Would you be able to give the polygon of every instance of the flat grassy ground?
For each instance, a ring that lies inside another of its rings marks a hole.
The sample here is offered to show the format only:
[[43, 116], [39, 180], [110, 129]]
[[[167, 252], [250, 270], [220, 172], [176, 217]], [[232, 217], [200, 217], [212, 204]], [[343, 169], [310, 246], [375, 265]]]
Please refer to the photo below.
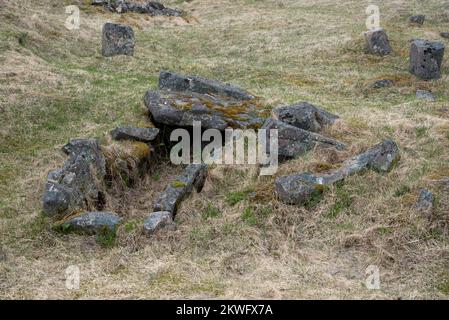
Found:
[[[39, 0], [0, 0], [0, 294], [1, 298], [410, 298], [447, 298], [449, 294], [449, 192], [438, 181], [449, 176], [449, 64], [446, 53], [442, 79], [430, 82], [419, 81], [408, 73], [409, 40], [413, 38], [440, 40], [439, 31], [449, 31], [449, 2], [440, 0], [419, 1], [405, 0], [377, 1], [381, 11], [381, 25], [389, 32], [394, 54], [383, 58], [363, 54], [367, 0], [223, 0], [163, 1], [189, 11], [189, 18], [155, 18], [134, 14], [121, 16], [75, 1]], [[129, 220], [120, 228], [116, 244], [98, 243], [94, 237], [59, 234], [52, 230], [50, 220], [41, 215], [41, 197], [47, 172], [62, 165], [65, 158], [58, 149], [72, 137], [98, 137], [103, 144], [109, 144], [108, 132], [119, 124], [148, 125], [142, 99], [147, 88], [156, 88], [159, 71], [165, 69], [232, 82], [260, 96], [272, 107], [303, 101], [314, 103], [341, 116], [342, 120], [326, 133], [350, 144], [349, 151], [336, 153], [312, 152], [305, 157], [283, 164], [277, 175], [307, 170], [320, 171], [386, 138], [392, 138], [400, 145], [402, 156], [399, 166], [386, 176], [370, 172], [351, 177], [328, 192], [322, 201], [304, 208], [283, 205], [273, 197], [273, 178], [258, 179], [254, 168], [230, 167], [213, 167], [203, 193], [194, 195], [184, 202], [177, 215], [178, 229], [174, 232], [163, 232], [148, 240], [140, 234], [142, 219], [150, 210], [152, 200], [168, 182], [174, 171], [166, 162], [158, 165], [141, 184], [116, 196], [108, 207]], [[102, 24], [108, 20], [132, 25], [136, 34], [136, 53], [134, 57], [103, 58], [99, 55]], [[432, 216], [427, 217], [411, 209], [421, 187], [431, 188], [438, 200]], [[78, 4], [81, 9], [81, 29], [73, 31], [65, 29], [65, 5]], [[65, 270], [71, 264], [81, 268], [80, 290], [70, 291], [65, 288]], [[381, 290], [368, 290], [365, 286], [365, 270], [371, 264], [380, 268]], [[432, 90], [439, 102], [431, 103], [414, 98], [417, 88]], [[375, 90], [367, 89], [370, 82], [385, 78], [395, 80], [395, 87]], [[407, 17], [419, 13], [428, 15], [424, 27], [410, 26]]]

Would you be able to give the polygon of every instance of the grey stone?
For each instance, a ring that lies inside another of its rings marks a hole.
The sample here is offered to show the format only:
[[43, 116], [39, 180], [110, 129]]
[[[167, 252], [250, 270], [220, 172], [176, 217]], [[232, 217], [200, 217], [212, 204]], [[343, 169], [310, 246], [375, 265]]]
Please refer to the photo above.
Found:
[[115, 233], [118, 226], [121, 223], [122, 219], [116, 215], [112, 213], [106, 212], [89, 212], [74, 217], [62, 223], [61, 227], [64, 232], [76, 232], [88, 234], [95, 234], [99, 233], [108, 232]]
[[322, 192], [328, 187], [337, 182], [342, 181], [348, 176], [362, 171], [366, 169], [372, 169], [379, 172], [387, 172], [391, 170], [394, 165], [400, 160], [399, 150], [396, 144], [392, 140], [387, 140], [350, 159], [346, 160], [340, 168], [323, 175], [317, 175], [310, 173], [303, 173], [284, 176], [276, 179], [275, 186], [276, 193], [281, 201], [287, 204], [298, 205], [307, 203], [313, 196]]
[[113, 12], [122, 13], [132, 12], [151, 15], [152, 16], [175, 16], [179, 17], [183, 15], [183, 10], [169, 8], [165, 6], [159, 2], [155, 1], [149, 1], [145, 3], [137, 3], [121, 0], [108, 0], [103, 2], [104, 6], [108, 9]]
[[306, 102], [302, 102], [297, 104], [289, 106], [284, 106], [273, 110], [273, 117], [278, 120], [301, 129], [310, 131], [317, 132], [321, 131], [324, 127], [333, 124], [339, 117], [335, 115], [313, 105]]
[[163, 192], [158, 198], [154, 204], [153, 208], [155, 212], [164, 211], [170, 212], [174, 216], [181, 201], [192, 192], [195, 187], [196, 192], [201, 192], [205, 182], [208, 166], [205, 164], [191, 164], [186, 167], [183, 173], [176, 178]]
[[143, 142], [150, 142], [156, 139], [158, 135], [160, 130], [157, 128], [141, 128], [130, 126], [120, 126], [112, 130], [111, 135], [114, 140], [133, 140]]
[[371, 30], [365, 32], [365, 37], [367, 45], [366, 48], [366, 52], [372, 54], [383, 56], [390, 54], [392, 51], [389, 41], [388, 37], [384, 29], [380, 28]]
[[374, 82], [370, 85], [371, 88], [376, 89], [385, 88], [390, 87], [394, 85], [394, 82], [392, 80], [386, 79], [381, 79], [383, 80], [378, 80]]
[[0, 247], [0, 262], [8, 260], [7, 259], [7, 255], [5, 251], [4, 251], [2, 247]]
[[425, 15], [413, 15], [415, 16], [411, 16], [409, 20], [412, 23], [416, 24], [423, 25], [423, 24], [425, 20]]
[[420, 78], [424, 80], [438, 79], [441, 75], [441, 67], [444, 55], [445, 47], [442, 43], [438, 42], [432, 42], [425, 40], [419, 40], [413, 40], [411, 44], [410, 55], [410, 72]]
[[286, 159], [293, 158], [304, 155], [307, 152], [316, 147], [333, 147], [339, 150], [342, 150], [346, 148], [345, 144], [336, 140], [322, 136], [320, 134], [304, 130], [275, 119], [268, 118], [262, 127], [262, 129], [267, 129], [267, 150], [269, 150], [270, 141], [269, 136], [270, 130], [274, 129], [278, 129], [278, 156], [282, 159]]
[[265, 115], [264, 110], [260, 110], [259, 106], [256, 101], [244, 101], [233, 99], [235, 98], [215, 96], [190, 92], [150, 91], [146, 93], [144, 100], [153, 120], [158, 127], [162, 125], [178, 127], [192, 127], [194, 121], [201, 121], [201, 125], [203, 129], [217, 129], [222, 131], [229, 127], [236, 128], [254, 128], [259, 127], [263, 124]]
[[436, 99], [434, 95], [431, 92], [423, 90], [417, 90], [416, 95], [417, 98], [420, 99], [421, 99], [434, 102]]
[[415, 204], [415, 209], [421, 212], [426, 213], [431, 213], [432, 209], [433, 209], [435, 198], [434, 200], [434, 195], [427, 189], [422, 189], [419, 191], [419, 195], [417, 200]]
[[144, 233], [148, 236], [149, 236], [153, 235], [156, 231], [166, 227], [173, 229], [175, 226], [172, 215], [170, 212], [165, 211], [163, 212], [154, 212], [150, 214], [148, 218], [144, 221], [144, 227], [143, 225]]
[[167, 71], [161, 71], [159, 81], [159, 90], [168, 90], [181, 92], [185, 91], [194, 92], [202, 94], [209, 94], [228, 97], [238, 100], [253, 100], [255, 97], [249, 93], [244, 91], [240, 88], [213, 80], [211, 80], [195, 76], [186, 76]]
[[126, 55], [130, 56], [134, 55], [134, 45], [135, 47], [134, 33], [133, 29], [129, 26], [119, 24], [109, 23], [105, 23], [103, 27], [102, 36], [102, 56], [109, 57], [117, 55]]
[[449, 39], [449, 32], [442, 32], [441, 31], [440, 36], [444, 38]]
[[63, 150], [69, 157], [61, 169], [50, 172], [47, 179], [43, 200], [43, 209], [46, 214], [53, 216], [63, 216], [71, 213], [77, 210], [82, 210], [101, 209], [104, 203], [104, 187], [103, 183], [106, 172], [105, 158], [97, 141], [92, 139], [74, 139], [64, 146]]

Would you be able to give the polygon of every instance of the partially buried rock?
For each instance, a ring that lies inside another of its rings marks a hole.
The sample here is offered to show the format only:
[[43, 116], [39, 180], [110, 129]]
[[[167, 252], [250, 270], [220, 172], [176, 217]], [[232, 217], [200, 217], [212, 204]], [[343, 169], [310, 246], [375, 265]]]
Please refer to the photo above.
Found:
[[301, 129], [315, 132], [319, 132], [325, 127], [333, 124], [339, 117], [335, 115], [313, 105], [306, 102], [302, 102], [297, 104], [278, 108], [273, 111], [273, 117], [278, 120]]
[[75, 232], [87, 234], [110, 233], [115, 233], [118, 226], [121, 222], [121, 218], [116, 215], [112, 213], [106, 212], [89, 212], [87, 213], [81, 214], [63, 222], [59, 227], [65, 232]]
[[366, 52], [372, 54], [383, 56], [390, 54], [392, 51], [389, 41], [388, 37], [384, 29], [380, 28], [371, 30], [365, 32], [366, 46]]
[[105, 194], [103, 181], [106, 174], [106, 168], [105, 159], [101, 149], [97, 141], [92, 139], [74, 139], [64, 146], [63, 150], [69, 157], [62, 168], [49, 173], [45, 187], [45, 192], [43, 198], [43, 209], [46, 214], [53, 216], [63, 216], [78, 210], [84, 210], [101, 209], [104, 204], [104, 194]]
[[134, 34], [133, 29], [129, 26], [119, 24], [109, 23], [105, 23], [103, 27], [102, 36], [102, 56], [109, 57], [117, 55], [126, 55], [130, 56], [134, 55], [134, 49], [135, 45]]
[[141, 128], [130, 126], [119, 126], [111, 132], [111, 135], [114, 140], [133, 140], [143, 142], [150, 142], [154, 140], [158, 136], [159, 132], [159, 128]]
[[430, 214], [433, 208], [434, 204], [434, 197], [432, 193], [427, 189], [421, 189], [417, 200], [415, 204], [415, 209], [426, 214]]
[[413, 40], [411, 44], [410, 55], [410, 72], [420, 78], [424, 80], [438, 79], [441, 75], [441, 67], [444, 55], [445, 47], [442, 43], [438, 42], [432, 42], [425, 40], [419, 40]]
[[414, 24], [423, 25], [423, 24], [425, 20], [425, 15], [415, 15], [410, 17], [409, 21]]
[[144, 101], [155, 124], [159, 127], [169, 126], [176, 127], [192, 127], [195, 121], [200, 121], [202, 129], [217, 129], [222, 131], [229, 127], [234, 128], [259, 128], [263, 123], [268, 111], [261, 108], [260, 103], [250, 94], [236, 87], [218, 82], [197, 77], [183, 76], [167, 72], [161, 72], [158, 91], [149, 90], [144, 97]]
[[305, 204], [315, 196], [323, 192], [328, 187], [337, 182], [342, 181], [348, 176], [369, 168], [379, 172], [387, 172], [400, 160], [399, 150], [396, 144], [392, 140], [387, 140], [350, 159], [345, 161], [340, 168], [323, 175], [316, 175], [312, 173], [303, 173], [284, 176], [277, 179], [275, 183], [276, 192], [280, 200], [286, 204], [297, 205]]
[[421, 99], [434, 102], [436, 99], [434, 95], [430, 92], [425, 90], [417, 90], [416, 95], [417, 98], [420, 99]]
[[446, 39], [449, 39], [449, 32], [442, 32], [441, 31], [440, 36]]
[[266, 120], [262, 128], [267, 130], [267, 150], [269, 150], [270, 141], [269, 136], [270, 130], [277, 130], [278, 134], [278, 156], [282, 159], [286, 159], [293, 158], [304, 155], [307, 152], [316, 147], [323, 147], [321, 148], [332, 147], [342, 151], [347, 146], [343, 143], [338, 141], [310, 131], [304, 130], [275, 119], [270, 118]]
[[158, 198], [153, 206], [154, 212], [159, 212], [164, 211], [169, 212], [173, 216], [175, 215], [178, 207], [182, 200], [191, 193], [194, 188], [197, 192], [201, 191], [204, 185], [207, 174], [207, 170], [208, 166], [205, 164], [192, 164], [187, 166], [182, 174], [176, 177], [174, 181], [172, 181]]
[[370, 85], [370, 88], [377, 89], [391, 87], [395, 84], [394, 83], [392, 80], [386, 79], [381, 79], [383, 80], [378, 80], [374, 82]]
[[158, 230], [163, 228], [167, 228], [174, 229], [175, 227], [171, 213], [166, 211], [162, 211], [164, 212], [154, 212], [150, 214], [148, 218], [144, 221], [144, 232], [147, 236], [151, 236], [152, 235]]

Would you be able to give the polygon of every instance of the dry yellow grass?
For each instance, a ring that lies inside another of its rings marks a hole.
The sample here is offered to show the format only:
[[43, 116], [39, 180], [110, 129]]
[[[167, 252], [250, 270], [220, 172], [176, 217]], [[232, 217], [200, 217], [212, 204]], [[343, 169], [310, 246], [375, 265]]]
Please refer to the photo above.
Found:
[[[190, 18], [154, 18], [133, 14], [118, 16], [76, 1], [22, 1], [1, 0], [0, 35], [0, 251], [0, 299], [21, 298], [276, 298], [447, 298], [449, 291], [449, 201], [448, 190], [439, 181], [448, 175], [448, 59], [444, 60], [444, 72], [441, 80], [429, 82], [419, 81], [407, 73], [408, 40], [414, 37], [437, 39], [440, 31], [449, 31], [449, 3], [440, 0], [416, 1], [404, 0], [380, 1], [381, 23], [389, 32], [394, 53], [382, 59], [362, 54], [366, 3], [355, 0], [222, 0], [164, 1], [169, 5], [180, 7], [192, 13]], [[272, 106], [303, 101], [314, 103], [340, 115], [342, 120], [326, 133], [349, 143], [349, 150], [341, 153], [314, 152], [281, 166], [278, 175], [305, 170], [323, 171], [327, 162], [337, 165], [346, 158], [385, 138], [393, 138], [401, 146], [402, 158], [399, 167], [386, 176], [370, 172], [351, 177], [342, 185], [328, 191], [323, 201], [306, 208], [286, 206], [276, 200], [272, 192], [274, 177], [259, 179], [253, 167], [213, 167], [202, 194], [194, 194], [183, 203], [177, 215], [178, 227], [175, 232], [162, 232], [150, 240], [141, 235], [142, 220], [150, 211], [153, 200], [177, 170], [164, 163], [155, 166], [147, 177], [131, 189], [113, 195], [106, 209], [116, 211], [129, 221], [119, 229], [116, 246], [104, 249], [92, 237], [59, 234], [51, 229], [51, 221], [41, 215], [41, 197], [46, 174], [63, 163], [64, 157], [57, 149], [71, 137], [99, 137], [104, 144], [109, 141], [108, 132], [120, 123], [146, 124], [142, 98], [145, 90], [156, 85], [158, 72], [165, 69], [214, 78], [240, 85], [262, 98]], [[131, 24], [135, 28], [137, 43], [135, 57], [102, 58], [99, 53], [102, 24], [108, 20]], [[431, 221], [411, 209], [420, 187], [429, 187], [437, 197], [437, 205]], [[64, 28], [64, 5], [79, 3], [82, 11], [80, 31], [69, 31]], [[81, 268], [81, 287], [77, 292], [65, 289], [65, 268], [74, 264]], [[382, 290], [372, 291], [364, 287], [366, 266], [379, 265]], [[415, 100], [416, 88], [431, 89], [438, 97], [438, 102], [431, 103]], [[396, 80], [395, 87], [367, 91], [366, 84], [384, 78]], [[407, 17], [414, 13], [424, 13], [428, 18], [423, 27], [409, 27]]]

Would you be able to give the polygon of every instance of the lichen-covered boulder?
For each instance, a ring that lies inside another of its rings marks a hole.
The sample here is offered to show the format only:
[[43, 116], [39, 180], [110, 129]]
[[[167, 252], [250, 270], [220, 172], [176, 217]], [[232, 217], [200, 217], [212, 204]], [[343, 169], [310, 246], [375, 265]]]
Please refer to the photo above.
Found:
[[364, 152], [350, 159], [345, 161], [341, 167], [326, 174], [318, 175], [310, 173], [304, 173], [289, 175], [277, 178], [275, 184], [276, 193], [281, 201], [287, 204], [301, 205], [307, 203], [313, 196], [322, 192], [328, 187], [337, 182], [342, 181], [350, 175], [360, 172], [365, 169], [372, 169], [379, 172], [388, 172], [400, 159], [399, 149], [395, 142], [387, 140], [376, 145]]
[[141, 128], [130, 126], [120, 126], [112, 130], [111, 135], [114, 140], [133, 140], [143, 142], [150, 142], [156, 139], [158, 135], [160, 130], [157, 128]]
[[173, 221], [173, 217], [171, 213], [166, 211], [162, 212], [152, 212], [144, 222], [144, 227], [143, 225], [144, 232], [147, 236], [151, 236], [152, 235], [158, 230], [159, 230], [163, 228], [168, 228], [172, 229], [176, 226], [175, 225]]
[[87, 234], [110, 233], [114, 233], [121, 222], [123, 220], [114, 213], [104, 212], [88, 212], [76, 216], [65, 221], [61, 223], [59, 227], [65, 232], [75, 232]]
[[124, 55], [133, 56], [134, 54], [135, 41], [134, 38], [134, 33], [133, 29], [129, 26], [119, 24], [109, 23], [105, 23], [103, 27], [102, 36], [102, 56], [109, 57], [117, 55]]
[[234, 128], [256, 128], [261, 126], [264, 122], [263, 115], [257, 103], [243, 102], [229, 98], [216, 97], [212, 96], [193, 93], [157, 91], [147, 91], [145, 98], [145, 103], [156, 125], [180, 127], [192, 127], [194, 121], [200, 121], [202, 129], [217, 129], [222, 131], [229, 127]]
[[315, 132], [319, 132], [325, 127], [333, 124], [339, 117], [335, 115], [313, 105], [306, 102], [302, 102], [294, 105], [280, 107], [273, 110], [273, 118], [274, 118], [290, 125], [306, 130]]
[[104, 204], [104, 187], [103, 182], [106, 172], [105, 158], [97, 141], [92, 139], [76, 139], [71, 141], [63, 147], [63, 151], [70, 156], [61, 169], [49, 173], [45, 187], [43, 199], [43, 209], [46, 214], [53, 216], [63, 216], [81, 209], [85, 210], [100, 209]]
[[204, 164], [191, 164], [186, 167], [182, 174], [176, 177], [174, 181], [171, 182], [158, 198], [154, 204], [153, 208], [155, 212], [165, 211], [170, 213], [174, 216], [181, 201], [195, 189], [198, 193], [201, 191], [204, 185], [207, 174], [208, 165]]
[[390, 54], [392, 51], [387, 34], [384, 29], [380, 28], [371, 30], [365, 32], [366, 46], [366, 52], [372, 54], [383, 56]]
[[444, 55], [445, 47], [443, 43], [437, 42], [432, 42], [425, 40], [418, 39], [411, 42], [410, 57], [410, 72], [420, 78], [424, 80], [438, 79], [441, 75], [441, 67]]
[[267, 137], [267, 150], [270, 150], [269, 146], [270, 144], [270, 135], [269, 137], [270, 130], [278, 130], [278, 154], [281, 159], [286, 159], [293, 158], [304, 155], [307, 152], [316, 147], [333, 147], [339, 150], [342, 150], [346, 148], [346, 144], [313, 132], [304, 130], [276, 119], [268, 118], [262, 127], [262, 129], [266, 129]]

